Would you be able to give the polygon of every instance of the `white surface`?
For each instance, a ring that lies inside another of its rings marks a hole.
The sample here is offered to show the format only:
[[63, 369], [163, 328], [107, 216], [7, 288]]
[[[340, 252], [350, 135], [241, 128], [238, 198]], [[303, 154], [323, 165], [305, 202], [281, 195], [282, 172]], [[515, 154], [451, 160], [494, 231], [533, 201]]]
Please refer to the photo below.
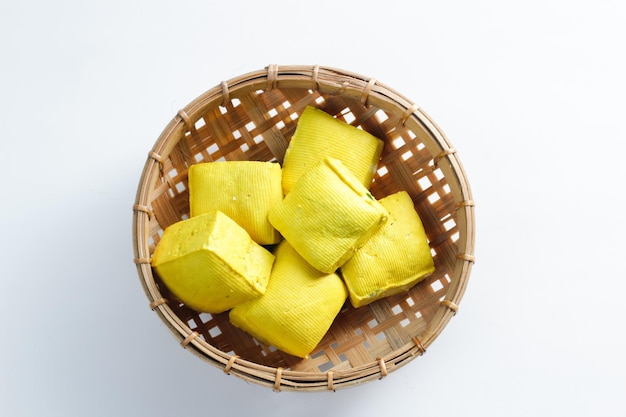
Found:
[[[626, 406], [624, 238], [626, 199], [623, 187], [626, 96], [624, 50], [626, 12], [622, 1], [412, 2], [179, 1], [1, 1], [0, 6], [0, 176], [1, 180], [0, 265], [3, 300], [0, 304], [0, 416], [101, 416], [258, 415], [279, 416], [362, 415], [491, 416], [625, 416]], [[374, 77], [418, 103], [439, 123], [457, 149], [469, 177], [477, 206], [476, 262], [460, 311], [425, 355], [382, 380], [339, 392], [314, 394], [278, 393], [223, 374], [181, 348], [148, 306], [132, 262], [131, 209], [140, 173], [150, 147], [179, 108], [221, 81], [272, 64], [326, 64]]]

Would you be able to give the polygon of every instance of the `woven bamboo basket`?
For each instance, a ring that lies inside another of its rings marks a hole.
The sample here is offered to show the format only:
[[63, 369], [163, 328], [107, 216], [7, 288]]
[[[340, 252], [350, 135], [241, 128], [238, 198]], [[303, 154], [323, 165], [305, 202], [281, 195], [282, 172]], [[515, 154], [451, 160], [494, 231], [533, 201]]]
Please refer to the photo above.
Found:
[[[382, 378], [426, 352], [457, 311], [466, 287], [474, 259], [474, 204], [467, 179], [456, 152], [442, 131], [422, 109], [399, 93], [375, 79], [338, 69], [319, 66], [271, 66], [225, 81], [204, 93], [178, 112], [165, 128], [149, 153], [141, 176], [133, 209], [133, 231], [134, 261], [150, 307], [167, 326], [183, 347], [224, 372], [276, 390], [303, 391], [337, 390]], [[372, 194], [378, 199], [403, 189], [410, 194], [426, 229], [436, 266], [435, 272], [406, 292], [357, 309], [347, 303], [309, 359], [296, 358], [263, 344], [230, 324], [227, 313], [217, 314], [196, 313], [172, 296], [151, 269], [150, 261], [154, 248], [166, 227], [189, 216], [187, 174], [189, 166], [196, 163], [223, 160], [281, 161], [301, 113], [307, 105], [318, 107], [344, 121], [366, 130], [385, 141], [382, 157], [371, 187]]]

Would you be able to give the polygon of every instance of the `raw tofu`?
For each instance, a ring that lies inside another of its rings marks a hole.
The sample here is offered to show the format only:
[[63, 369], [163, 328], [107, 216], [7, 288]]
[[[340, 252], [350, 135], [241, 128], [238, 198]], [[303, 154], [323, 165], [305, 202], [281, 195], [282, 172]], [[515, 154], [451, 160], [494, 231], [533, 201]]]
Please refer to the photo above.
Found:
[[285, 195], [289, 193], [301, 175], [311, 169], [326, 156], [333, 157], [340, 160], [358, 179], [365, 187], [369, 189], [383, 149], [383, 141], [363, 130], [342, 121], [321, 110], [308, 105], [300, 117], [295, 131], [292, 137], [283, 160], [283, 190]]
[[275, 250], [276, 262], [265, 295], [234, 307], [229, 314], [230, 321], [235, 325], [262, 342], [295, 356], [305, 358], [319, 343], [330, 327], [346, 300], [348, 294], [344, 283], [336, 273], [326, 274], [315, 269], [299, 255], [287, 241], [282, 241]]
[[302, 176], [289, 194], [269, 211], [269, 219], [272, 224], [304, 259], [320, 271], [328, 273], [335, 272], [387, 219], [387, 212], [349, 170], [337, 159], [326, 157]]
[[188, 176], [190, 212], [191, 217], [217, 210], [222, 211], [245, 229], [253, 240], [262, 245], [274, 244], [280, 241], [280, 235], [269, 222], [267, 216], [269, 209], [282, 200], [283, 196], [281, 183], [282, 177], [281, 167], [278, 163], [255, 161], [220, 161], [192, 165], [189, 169]]
[[341, 273], [349, 290], [351, 304], [355, 307], [360, 307], [382, 298], [408, 290], [414, 285], [435, 270], [434, 263], [421, 219], [415, 210], [413, 202], [408, 193], [402, 191], [378, 200], [389, 214], [389, 219], [341, 268]]
[[244, 229], [220, 211], [214, 211], [178, 222], [166, 228], [154, 251], [151, 264], [154, 270], [171, 292], [186, 305], [199, 312], [218, 313], [223, 312], [242, 302], [264, 295], [275, 257], [272, 253], [252, 240]]

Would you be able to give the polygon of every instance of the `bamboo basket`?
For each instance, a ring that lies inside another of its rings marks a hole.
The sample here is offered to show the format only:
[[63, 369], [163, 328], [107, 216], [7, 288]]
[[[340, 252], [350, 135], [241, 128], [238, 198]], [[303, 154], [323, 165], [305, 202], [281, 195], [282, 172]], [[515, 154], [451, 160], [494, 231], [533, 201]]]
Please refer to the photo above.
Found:
[[[396, 91], [374, 79], [343, 70], [321, 66], [271, 66], [225, 81], [204, 93], [178, 112], [165, 128], [149, 153], [141, 176], [133, 209], [133, 231], [134, 261], [151, 308], [186, 349], [224, 372], [276, 390], [303, 391], [337, 390], [382, 378], [426, 352], [457, 311], [466, 287], [474, 259], [474, 204], [467, 179], [456, 152], [442, 131], [423, 110]], [[221, 160], [253, 160], [281, 162], [300, 115], [307, 105], [318, 107], [344, 121], [366, 130], [385, 141], [382, 157], [371, 187], [372, 194], [378, 199], [403, 189], [410, 194], [426, 229], [436, 266], [435, 272], [407, 292], [355, 309], [347, 303], [309, 359], [296, 358], [261, 343], [230, 324], [227, 313], [216, 314], [196, 313], [173, 297], [152, 272], [149, 259], [165, 227], [189, 216], [187, 172], [191, 164]]]

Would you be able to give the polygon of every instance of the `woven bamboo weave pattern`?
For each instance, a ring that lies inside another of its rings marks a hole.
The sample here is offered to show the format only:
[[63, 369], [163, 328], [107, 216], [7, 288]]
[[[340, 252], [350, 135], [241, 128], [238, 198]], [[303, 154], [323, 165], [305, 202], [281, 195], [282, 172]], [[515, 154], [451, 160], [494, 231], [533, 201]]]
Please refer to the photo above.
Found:
[[[318, 66], [272, 66], [225, 81], [201, 95], [175, 115], [148, 154], [133, 207], [133, 240], [135, 264], [148, 300], [145, 306], [152, 308], [186, 349], [225, 372], [276, 390], [314, 391], [345, 388], [386, 376], [425, 352], [457, 312], [474, 262], [474, 204], [469, 185], [456, 151], [436, 124], [417, 106], [399, 93], [374, 79], [337, 69]], [[189, 216], [187, 173], [192, 164], [213, 161], [252, 160], [281, 162], [301, 114], [307, 105], [315, 106], [344, 121], [367, 131], [385, 142], [382, 157], [370, 189], [377, 199], [401, 190], [408, 191], [424, 224], [436, 265], [435, 272], [408, 291], [357, 309], [346, 304], [329, 331], [308, 360], [292, 357], [270, 346], [266, 346], [230, 324], [227, 313], [215, 314], [197, 313], [175, 299], [153, 273], [149, 261], [165, 227]]]

